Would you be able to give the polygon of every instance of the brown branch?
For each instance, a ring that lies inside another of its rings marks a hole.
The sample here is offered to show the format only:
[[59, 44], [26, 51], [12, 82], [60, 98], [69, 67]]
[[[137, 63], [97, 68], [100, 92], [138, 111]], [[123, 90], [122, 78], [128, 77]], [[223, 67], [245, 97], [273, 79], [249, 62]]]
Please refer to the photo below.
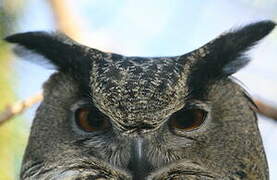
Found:
[[52, 11], [54, 15], [56, 24], [58, 29], [66, 34], [70, 37], [76, 40], [82, 39], [81, 38], [81, 24], [82, 26], [80, 18], [79, 18], [73, 14], [75, 12], [71, 11], [71, 10], [70, 6], [67, 0], [49, 0], [49, 3], [52, 9]]
[[1, 112], [0, 113], [0, 125], [1, 125], [5, 122], [20, 114], [26, 110], [33, 105], [40, 102], [41, 101], [43, 97], [41, 93], [34, 96], [30, 97], [25, 100], [21, 101], [11, 105], [9, 105]]
[[277, 121], [277, 107], [272, 107], [274, 106], [265, 103], [261, 101], [256, 99], [255, 101], [254, 99], [254, 101], [258, 108], [257, 111], [259, 114], [266, 117]]

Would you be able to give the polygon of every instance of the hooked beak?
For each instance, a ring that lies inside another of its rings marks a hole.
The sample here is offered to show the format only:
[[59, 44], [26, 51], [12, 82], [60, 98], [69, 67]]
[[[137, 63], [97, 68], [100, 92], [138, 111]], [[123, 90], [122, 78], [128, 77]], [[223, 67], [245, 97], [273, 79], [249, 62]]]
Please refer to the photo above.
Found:
[[153, 169], [152, 165], [149, 162], [145, 155], [145, 148], [146, 144], [144, 139], [140, 137], [137, 138], [132, 141], [131, 146], [131, 157], [128, 166], [128, 168], [132, 174], [134, 180], [144, 180], [145, 178]]

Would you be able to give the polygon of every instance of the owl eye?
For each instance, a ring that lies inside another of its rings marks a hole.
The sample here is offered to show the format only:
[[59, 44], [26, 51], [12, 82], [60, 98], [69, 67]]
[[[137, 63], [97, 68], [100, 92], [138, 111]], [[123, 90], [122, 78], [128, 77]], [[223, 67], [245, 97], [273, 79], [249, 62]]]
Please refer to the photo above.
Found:
[[106, 116], [98, 110], [96, 109], [81, 108], [77, 110], [75, 114], [75, 118], [76, 122], [80, 129], [81, 129], [87, 132], [91, 132], [104, 130], [108, 129], [111, 125]]
[[169, 121], [169, 124], [171, 128], [179, 129], [180, 130], [189, 131], [194, 130], [200, 127], [204, 122], [206, 118], [207, 112], [203, 110], [197, 109], [190, 109], [188, 110], [182, 110], [177, 112], [172, 115]]

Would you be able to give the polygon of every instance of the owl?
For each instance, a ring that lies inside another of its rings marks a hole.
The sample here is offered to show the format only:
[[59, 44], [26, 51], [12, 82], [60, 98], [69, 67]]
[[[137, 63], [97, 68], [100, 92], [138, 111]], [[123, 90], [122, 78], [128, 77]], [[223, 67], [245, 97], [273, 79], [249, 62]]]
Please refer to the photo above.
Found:
[[43, 57], [57, 70], [43, 86], [43, 100], [36, 112], [24, 157], [21, 170], [20, 178], [26, 180], [63, 180], [67, 179], [78, 180], [181, 180], [265, 180], [269, 179], [267, 162], [261, 138], [257, 124], [256, 107], [248, 94], [231, 75], [236, 72], [248, 63], [247, 51], [274, 29], [275, 23], [271, 21], [260, 21], [225, 33], [197, 49], [183, 55], [168, 57], [136, 57], [104, 52], [80, 44], [60, 33], [34, 32], [21, 33], [8, 36], [5, 41], [16, 44], [15, 50], [19, 55], [33, 54]]

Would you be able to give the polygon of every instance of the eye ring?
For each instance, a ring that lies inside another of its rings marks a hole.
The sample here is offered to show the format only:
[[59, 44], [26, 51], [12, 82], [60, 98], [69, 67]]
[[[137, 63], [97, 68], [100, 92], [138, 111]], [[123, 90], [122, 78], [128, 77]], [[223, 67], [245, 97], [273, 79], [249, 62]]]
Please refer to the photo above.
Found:
[[195, 130], [200, 128], [205, 121], [207, 116], [207, 112], [205, 110], [199, 109], [184, 109], [186, 110], [182, 110], [178, 111], [171, 115], [170, 119], [169, 120], [169, 127], [173, 129], [176, 129], [182, 131], [186, 131], [186, 132]]
[[86, 132], [90, 132], [103, 131], [109, 129], [111, 126], [107, 116], [106, 116], [101, 112], [95, 108], [88, 108], [84, 107], [86, 108], [80, 108], [75, 111], [75, 121], [78, 127], [82, 130]]

